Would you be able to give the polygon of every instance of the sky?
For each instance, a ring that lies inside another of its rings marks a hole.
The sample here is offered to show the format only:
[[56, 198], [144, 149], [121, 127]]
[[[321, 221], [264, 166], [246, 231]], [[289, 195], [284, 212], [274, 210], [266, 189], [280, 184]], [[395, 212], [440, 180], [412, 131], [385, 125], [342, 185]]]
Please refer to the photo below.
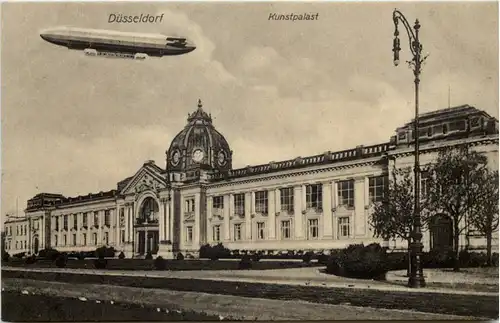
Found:
[[[391, 11], [397, 6], [412, 24], [417, 17], [421, 24], [420, 36], [424, 54], [429, 54], [421, 75], [420, 110], [426, 112], [468, 103], [498, 118], [498, 4], [494, 2], [434, 3], [430, 2], [380, 3], [367, 2], [343, 3], [179, 3], [3, 3], [1, 8], [1, 170], [1, 214], [16, 213], [23, 214], [27, 199], [41, 192], [61, 193], [68, 197], [115, 189], [117, 182], [134, 174], [146, 160], [153, 160], [161, 167], [165, 167], [165, 152], [174, 136], [184, 128], [188, 113], [196, 111], [198, 99], [202, 100], [204, 109], [212, 115], [215, 127], [224, 135], [232, 150], [234, 168], [386, 142], [393, 136], [396, 129], [414, 117], [414, 90], [412, 70], [405, 64], [393, 65], [392, 47], [394, 28]], [[124, 31], [156, 33], [186, 37], [196, 44], [197, 49], [187, 55], [148, 59], [141, 61], [87, 57], [82, 53], [44, 42], [38, 35], [41, 30], [62, 25]], [[108, 24], [109, 15], [118, 13], [127, 15], [164, 14], [162, 24]], [[269, 21], [271, 13], [319, 13], [316, 21]], [[406, 32], [401, 25], [401, 61], [411, 60]]]

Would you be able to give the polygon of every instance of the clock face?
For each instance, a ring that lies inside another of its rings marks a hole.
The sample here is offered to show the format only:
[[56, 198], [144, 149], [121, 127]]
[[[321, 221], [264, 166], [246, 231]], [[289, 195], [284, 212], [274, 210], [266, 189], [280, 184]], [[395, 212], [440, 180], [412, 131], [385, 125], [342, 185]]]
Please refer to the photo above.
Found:
[[198, 150], [193, 151], [193, 153], [192, 157], [193, 161], [197, 162], [198, 163], [202, 161], [204, 154], [202, 150], [200, 149], [196, 149]]
[[226, 156], [223, 150], [219, 151], [219, 152], [217, 156], [217, 160], [219, 165], [222, 166], [226, 164]]
[[173, 166], [177, 166], [179, 164], [180, 158], [180, 152], [177, 150], [173, 152], [172, 156], [171, 163]]

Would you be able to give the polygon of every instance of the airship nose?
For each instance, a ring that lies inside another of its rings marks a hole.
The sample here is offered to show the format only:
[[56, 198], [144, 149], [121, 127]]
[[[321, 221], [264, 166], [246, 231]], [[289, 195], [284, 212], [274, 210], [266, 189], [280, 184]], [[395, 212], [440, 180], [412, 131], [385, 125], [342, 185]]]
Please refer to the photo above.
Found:
[[196, 48], [195, 44], [191, 42], [187, 42], [187, 44], [185, 45], [187, 52], [191, 52], [195, 50]]

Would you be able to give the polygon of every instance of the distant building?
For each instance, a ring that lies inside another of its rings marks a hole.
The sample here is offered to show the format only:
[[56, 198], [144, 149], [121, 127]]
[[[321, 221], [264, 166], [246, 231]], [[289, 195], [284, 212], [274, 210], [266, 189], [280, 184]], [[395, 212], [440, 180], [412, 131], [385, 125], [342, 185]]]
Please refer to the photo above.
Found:
[[[62, 251], [92, 250], [99, 246], [112, 246], [130, 256], [144, 255], [147, 251], [169, 257], [175, 252], [196, 254], [202, 244], [220, 242], [230, 249], [248, 250], [326, 250], [345, 247], [354, 243], [384, 242], [391, 248], [406, 248], [406, 242], [375, 239], [368, 222], [373, 202], [381, 200], [388, 181], [389, 170], [413, 165], [414, 142], [413, 121], [395, 130], [397, 134], [384, 143], [334, 152], [329, 151], [316, 155], [234, 169], [232, 165], [233, 152], [223, 135], [215, 129], [210, 115], [204, 111], [200, 102], [196, 111], [188, 116], [187, 124], [172, 141], [166, 153], [166, 169], [160, 167], [148, 160], [134, 175], [119, 182], [115, 190], [73, 197], [45, 193], [39, 194], [28, 201], [24, 218], [9, 218], [6, 223], [6, 248], [12, 254], [23, 251], [35, 252], [49, 246]], [[434, 159], [440, 149], [465, 143], [488, 156], [491, 166], [498, 169], [498, 121], [486, 113], [468, 105], [422, 114], [420, 120], [421, 162], [423, 167]], [[451, 247], [451, 221], [444, 215], [437, 215], [439, 222], [423, 235], [425, 250]], [[484, 247], [485, 240], [468, 231], [461, 237], [461, 245]]]

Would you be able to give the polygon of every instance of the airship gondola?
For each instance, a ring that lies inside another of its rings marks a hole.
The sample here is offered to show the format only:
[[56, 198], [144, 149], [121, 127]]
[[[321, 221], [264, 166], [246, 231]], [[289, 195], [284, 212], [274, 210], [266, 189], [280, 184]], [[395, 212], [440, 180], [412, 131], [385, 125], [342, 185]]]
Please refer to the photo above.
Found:
[[148, 56], [157, 57], [186, 54], [192, 51], [196, 48], [194, 44], [190, 42], [185, 38], [168, 36], [160, 34], [151, 34], [124, 32], [105, 30], [64, 27], [59, 27], [42, 31], [40, 34], [41, 38], [50, 43], [76, 50], [82, 50], [86, 56], [95, 56], [140, 59], [144, 59]]

